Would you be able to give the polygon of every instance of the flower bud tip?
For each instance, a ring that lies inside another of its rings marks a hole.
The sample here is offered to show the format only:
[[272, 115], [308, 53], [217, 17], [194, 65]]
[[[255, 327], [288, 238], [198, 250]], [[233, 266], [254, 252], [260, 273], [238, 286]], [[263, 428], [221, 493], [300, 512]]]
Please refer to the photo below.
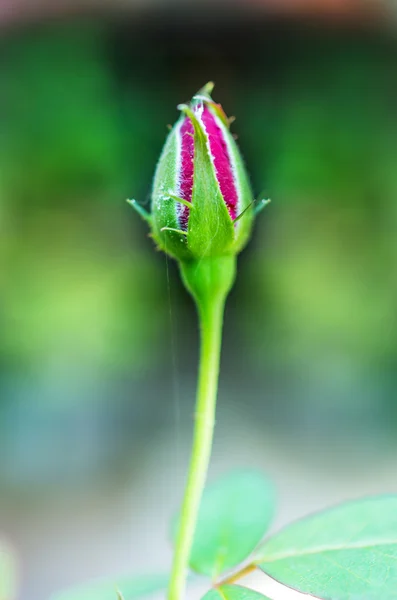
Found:
[[197, 93], [197, 95], [202, 95], [208, 97], [210, 97], [215, 86], [215, 83], [212, 81], [208, 81]]

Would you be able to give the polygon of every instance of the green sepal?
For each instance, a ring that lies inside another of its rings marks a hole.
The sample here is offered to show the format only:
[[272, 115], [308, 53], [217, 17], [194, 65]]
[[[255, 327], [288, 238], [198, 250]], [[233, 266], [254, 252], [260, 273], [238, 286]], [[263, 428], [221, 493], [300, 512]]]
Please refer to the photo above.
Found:
[[171, 193], [169, 193], [169, 197], [174, 200], [175, 200], [175, 202], [182, 204], [190, 209], [192, 209], [192, 205], [191, 202], [190, 202]]
[[236, 176], [236, 182], [239, 198], [239, 211], [240, 215], [244, 214], [243, 218], [239, 219], [239, 215], [237, 215], [238, 220], [234, 225], [234, 232], [235, 238], [233, 246], [233, 252], [238, 253], [245, 247], [251, 236], [252, 226], [255, 214], [253, 193], [247, 171], [239, 149], [234, 139], [229, 130], [225, 129], [225, 135], [227, 138], [230, 155], [235, 168]]
[[177, 188], [177, 181], [178, 175], [177, 170], [179, 145], [178, 147], [177, 132], [180, 122], [179, 120], [169, 134], [164, 147], [157, 166], [153, 186], [151, 208], [152, 222], [151, 220], [152, 235], [159, 248], [175, 258], [180, 259], [188, 259], [192, 257], [187, 246], [187, 237], [179, 232], [180, 226], [177, 216], [177, 202], [169, 193]]
[[179, 229], [168, 227], [164, 227], [159, 231], [163, 232], [166, 231], [173, 232], [179, 235], [186, 236], [187, 236], [187, 232], [184, 231]]
[[[255, 215], [255, 208], [253, 195], [251, 185], [244, 161], [234, 137], [230, 131], [230, 123], [235, 119], [228, 119], [221, 106], [214, 102], [210, 95], [214, 86], [211, 82], [199, 91], [197, 95], [193, 97], [193, 102], [197, 100], [201, 100], [205, 102], [212, 113], [218, 118], [221, 123], [222, 131], [228, 146], [229, 153], [235, 175], [235, 184], [237, 188], [239, 203], [239, 213], [233, 223], [233, 243], [231, 247], [231, 251], [236, 254], [240, 252], [247, 243], [251, 235], [252, 225]], [[229, 217], [230, 217], [227, 207], [221, 194], [222, 203]], [[244, 218], [240, 218], [244, 213]]]
[[216, 103], [211, 98], [210, 101], [207, 101], [207, 104], [210, 109], [220, 120], [228, 131], [230, 130], [230, 126], [231, 124], [235, 119], [234, 117], [228, 118], [221, 105]]
[[188, 225], [188, 247], [192, 255], [197, 258], [223, 255], [231, 252], [234, 239], [234, 226], [221, 192], [210, 156], [205, 133], [200, 122], [190, 108], [185, 105], [180, 105], [181, 110], [192, 120], [195, 139], [194, 174], [192, 197], [192, 204], [195, 209], [190, 211]]
[[152, 223], [152, 218], [149, 212], [148, 212], [134, 199], [126, 199], [127, 203], [138, 213], [143, 220], [147, 222], [148, 222], [150, 226]]
[[192, 104], [202, 101], [208, 105], [211, 109], [220, 119], [227, 128], [229, 128], [231, 121], [226, 115], [221, 106], [212, 100], [211, 94], [214, 88], [214, 82], [209, 82], [204, 86], [193, 96], [192, 100]]
[[265, 199], [263, 199], [256, 201], [256, 204], [254, 210], [254, 215], [256, 216], [260, 213], [261, 213], [264, 208], [269, 204], [271, 203], [271, 199], [269, 198]]
[[234, 225], [235, 224], [245, 215], [246, 215], [249, 210], [252, 206], [254, 202], [253, 200], [233, 221]]
[[198, 97], [205, 97], [207, 100], [212, 101], [211, 95], [213, 90], [215, 86], [214, 82], [210, 81], [202, 87], [193, 98], [193, 100]]

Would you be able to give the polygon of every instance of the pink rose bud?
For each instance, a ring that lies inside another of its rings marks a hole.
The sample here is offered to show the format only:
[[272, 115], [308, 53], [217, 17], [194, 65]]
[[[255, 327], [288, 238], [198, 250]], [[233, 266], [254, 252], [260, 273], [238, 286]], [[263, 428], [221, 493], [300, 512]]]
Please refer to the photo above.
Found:
[[246, 169], [235, 140], [230, 131], [230, 123], [221, 106], [215, 103], [210, 95], [214, 84], [208, 84], [195, 95], [189, 105], [180, 105], [181, 116], [169, 134], [156, 169], [152, 194], [151, 215], [146, 216], [151, 225], [153, 236], [161, 249], [180, 260], [185, 261], [208, 257], [235, 255], [243, 248], [249, 237], [254, 214], [252, 193]]

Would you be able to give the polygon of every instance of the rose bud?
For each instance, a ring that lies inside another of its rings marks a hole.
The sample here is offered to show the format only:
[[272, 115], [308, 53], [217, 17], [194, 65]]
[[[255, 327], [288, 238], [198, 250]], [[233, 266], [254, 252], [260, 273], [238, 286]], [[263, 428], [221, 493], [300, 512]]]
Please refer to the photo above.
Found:
[[[230, 122], [220, 105], [216, 104], [210, 96], [213, 86], [210, 82], [195, 95], [189, 105], [180, 105], [181, 116], [170, 132], [159, 160], [155, 174], [152, 194], [151, 215], [143, 215], [151, 225], [153, 237], [161, 249], [183, 262], [209, 257], [236, 255], [245, 245], [249, 237], [254, 213], [253, 198], [248, 176], [237, 145], [230, 131]], [[142, 214], [144, 210], [134, 201], [130, 201]]]
[[182, 115], [169, 134], [156, 169], [152, 195], [151, 214], [147, 214], [134, 200], [130, 202], [150, 224], [153, 237], [160, 248], [178, 260], [182, 281], [194, 299], [199, 317], [201, 343], [193, 444], [189, 470], [176, 536], [174, 557], [168, 591], [169, 600], [179, 600], [185, 596], [186, 578], [191, 555], [195, 548], [195, 532], [200, 515], [199, 511], [210, 459], [216, 413], [216, 405], [223, 320], [225, 302], [236, 276], [237, 254], [248, 240], [254, 215], [254, 203], [248, 177], [236, 143], [229, 130], [230, 122], [220, 105], [214, 103], [210, 95], [213, 85], [208, 84], [193, 97], [189, 105], [179, 105]]

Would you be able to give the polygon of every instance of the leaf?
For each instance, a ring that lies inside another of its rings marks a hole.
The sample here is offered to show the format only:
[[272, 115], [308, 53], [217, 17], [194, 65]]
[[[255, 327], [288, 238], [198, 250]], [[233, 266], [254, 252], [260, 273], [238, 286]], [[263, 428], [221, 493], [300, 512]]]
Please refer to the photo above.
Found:
[[14, 556], [6, 543], [0, 540], [0, 600], [13, 600], [16, 596], [16, 565]]
[[265, 572], [282, 583], [306, 593], [333, 600], [397, 600], [397, 496], [378, 496], [348, 503], [296, 522], [271, 538], [259, 549], [255, 556], [254, 562]]
[[235, 585], [225, 585], [218, 588], [213, 589], [206, 593], [202, 600], [269, 600], [268, 598], [257, 592], [241, 586]]
[[271, 521], [274, 510], [274, 492], [273, 487], [270, 483], [261, 473], [251, 470], [240, 470], [232, 472], [206, 488], [201, 504], [196, 532], [190, 559], [190, 567], [200, 573], [215, 578], [223, 572], [237, 565], [242, 561], [254, 550], [266, 531]]
[[111, 600], [117, 597], [117, 593], [127, 600], [133, 600], [156, 592], [166, 588], [168, 583], [169, 575], [157, 574], [155, 575], [148, 575], [132, 577], [123, 577], [101, 582], [97, 582], [62, 592], [58, 593], [51, 597], [51, 600]]

